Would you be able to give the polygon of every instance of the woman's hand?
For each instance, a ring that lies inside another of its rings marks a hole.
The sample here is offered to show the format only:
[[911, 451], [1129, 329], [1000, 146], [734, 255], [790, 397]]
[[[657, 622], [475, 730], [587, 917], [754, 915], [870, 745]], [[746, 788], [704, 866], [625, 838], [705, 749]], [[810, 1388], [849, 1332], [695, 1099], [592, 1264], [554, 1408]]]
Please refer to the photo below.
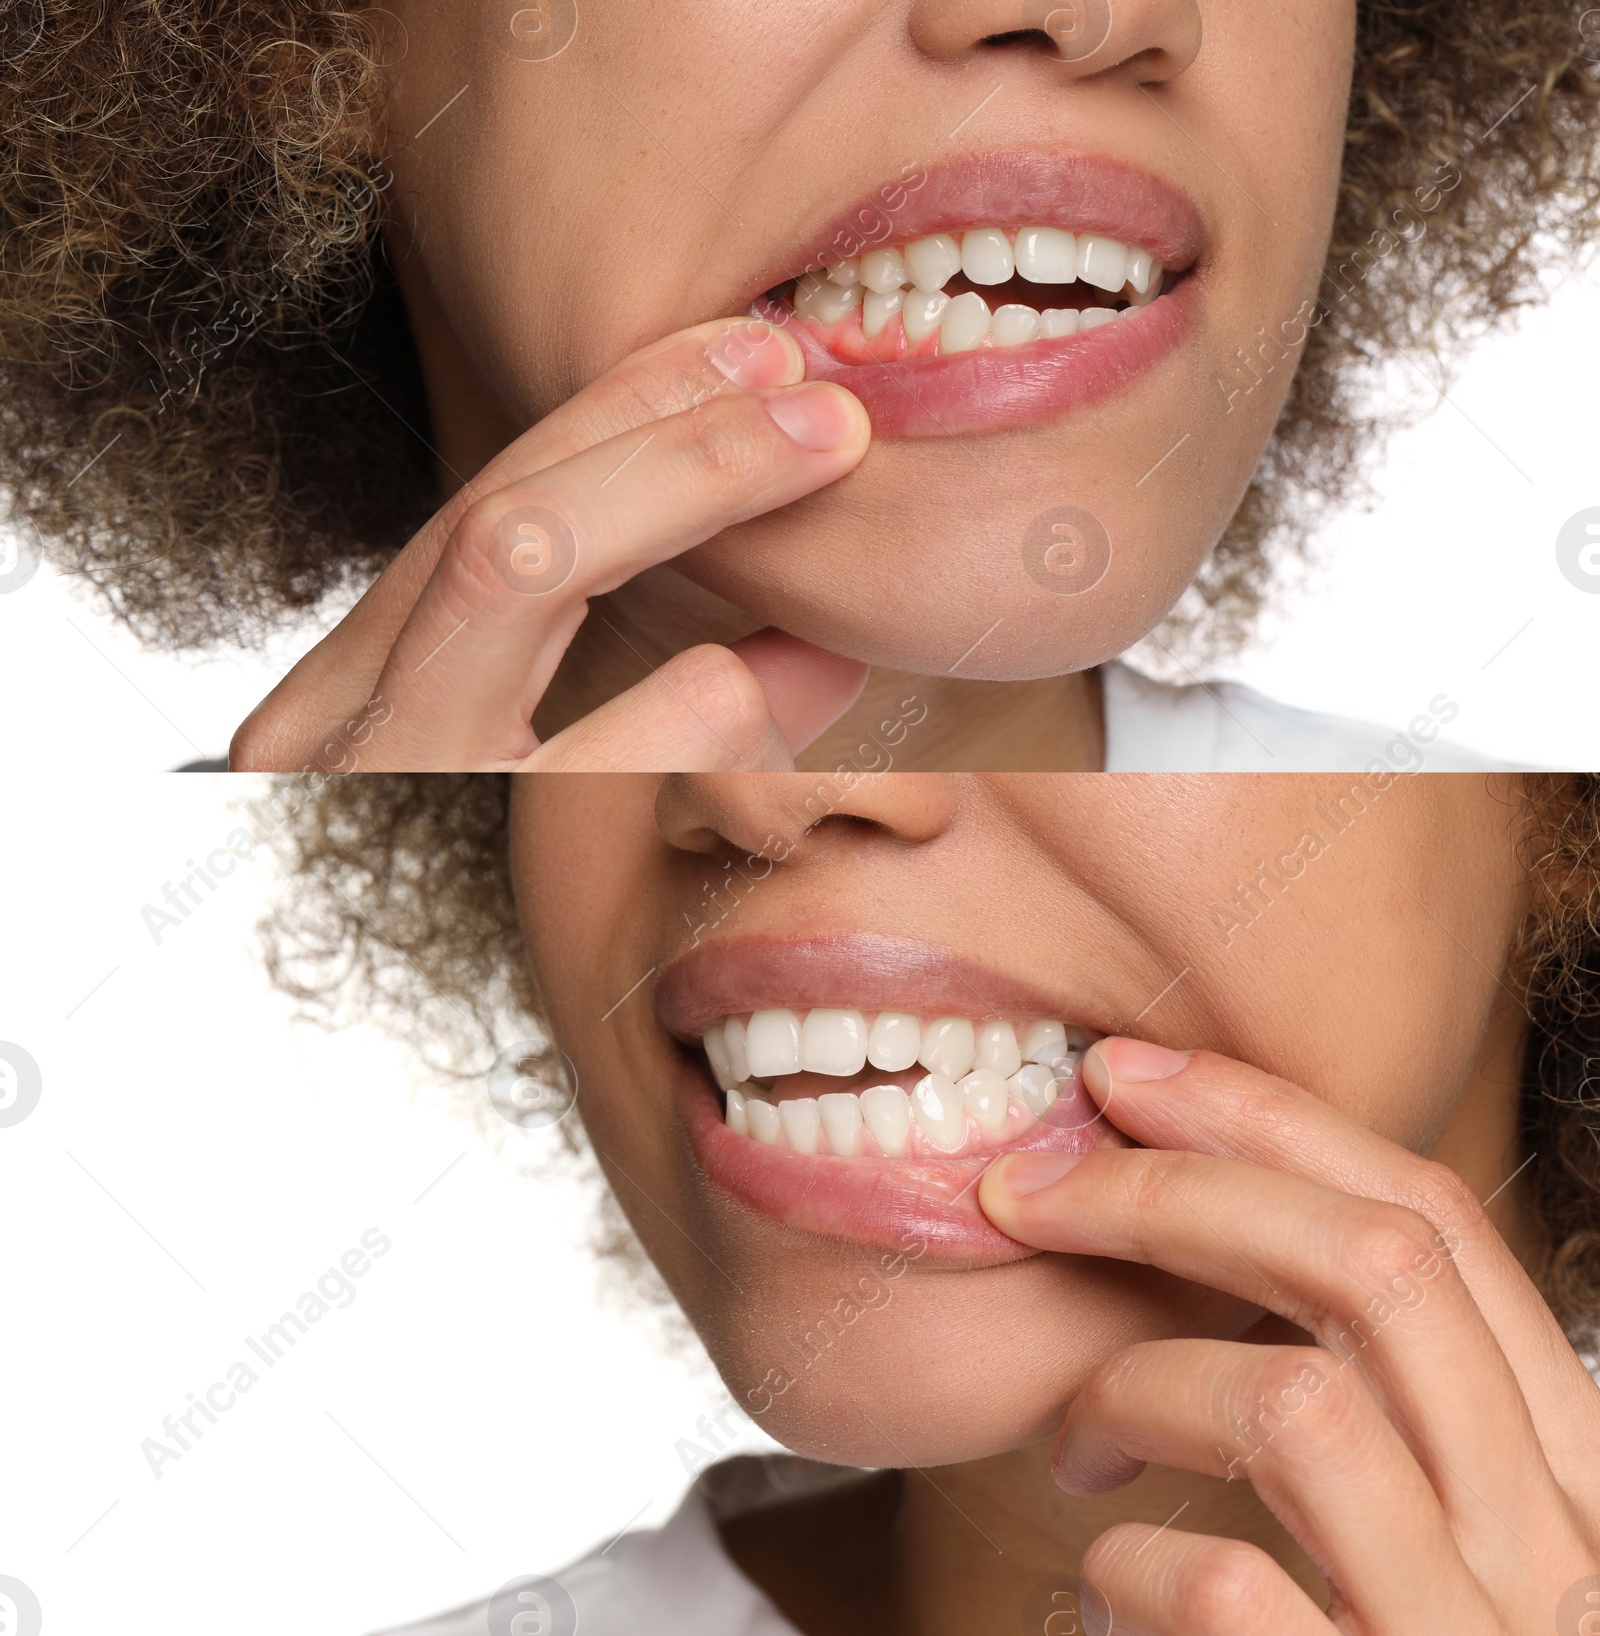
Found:
[[1325, 1615], [1270, 1556], [1248, 1543], [1126, 1523], [1101, 1534], [1083, 1559], [1084, 1614], [1124, 1636], [1443, 1636], [1600, 1636], [1600, 1394], [1531, 1282], [1460, 1177], [1389, 1142], [1297, 1087], [1208, 1052], [1185, 1055], [1113, 1037], [1087, 1053], [1083, 1078], [1103, 1113], [1144, 1148], [1008, 1156], [989, 1169], [979, 1188], [984, 1211], [1011, 1237], [1046, 1250], [1143, 1262], [1266, 1308], [1310, 1334], [1315, 1345], [1289, 1346], [1195, 1339], [1135, 1344], [1098, 1368], [1072, 1404], [1053, 1453], [1057, 1482], [1074, 1495], [1104, 1494], [1134, 1480], [1146, 1463], [1247, 1480], [1327, 1577], [1333, 1600]]
[[796, 500], [855, 469], [871, 440], [868, 418], [856, 398], [832, 384], [803, 383], [804, 357], [781, 329], [748, 320], [701, 325], [634, 354], [525, 433], [444, 506], [407, 545], [334, 631], [306, 655], [238, 729], [229, 756], [234, 770], [778, 770], [855, 701], [867, 669], [772, 630], [733, 645], [692, 647], [541, 746], [530, 718], [587, 611], [587, 600], [743, 521]]

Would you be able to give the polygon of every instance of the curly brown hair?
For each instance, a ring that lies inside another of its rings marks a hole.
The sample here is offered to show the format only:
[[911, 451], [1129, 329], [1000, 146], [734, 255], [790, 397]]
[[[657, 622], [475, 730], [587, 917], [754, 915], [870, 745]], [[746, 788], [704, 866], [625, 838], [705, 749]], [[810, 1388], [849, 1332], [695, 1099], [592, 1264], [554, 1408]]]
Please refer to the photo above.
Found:
[[[0, 490], [13, 523], [30, 522], [63, 568], [90, 581], [142, 638], [171, 646], [258, 638], [286, 616], [377, 572], [440, 499], [416, 350], [383, 251], [382, 71], [370, 25], [339, 0], [11, 0], [0, 24]], [[1440, 368], [1464, 341], [1540, 294], [1540, 270], [1558, 255], [1577, 261], [1600, 226], [1600, 174], [1594, 117], [1600, 38], [1585, 0], [1359, 0], [1359, 42], [1342, 182], [1324, 289], [1328, 318], [1310, 331], [1289, 400], [1248, 496], [1199, 578], [1190, 625], [1220, 646], [1240, 639], [1269, 585], [1272, 562], [1303, 547], [1322, 507], [1352, 497], [1377, 430], [1362, 400], [1375, 368], [1401, 348], [1427, 348]]]
[[[268, 802], [254, 803], [259, 826], [271, 832], [289, 866], [289, 888], [263, 927], [271, 977], [327, 1027], [369, 1017], [425, 1046], [448, 1046], [435, 1066], [464, 1077], [482, 1075], [499, 1042], [539, 1031], [539, 1004], [512, 887], [509, 840], [511, 774], [418, 775], [279, 779]], [[1533, 890], [1533, 906], [1510, 955], [1509, 973], [1529, 1017], [1522, 1071], [1519, 1138], [1530, 1159], [1520, 1181], [1546, 1240], [1534, 1274], [1550, 1306], [1576, 1341], [1600, 1351], [1600, 774], [1531, 775], [1524, 780], [1521, 853]]]

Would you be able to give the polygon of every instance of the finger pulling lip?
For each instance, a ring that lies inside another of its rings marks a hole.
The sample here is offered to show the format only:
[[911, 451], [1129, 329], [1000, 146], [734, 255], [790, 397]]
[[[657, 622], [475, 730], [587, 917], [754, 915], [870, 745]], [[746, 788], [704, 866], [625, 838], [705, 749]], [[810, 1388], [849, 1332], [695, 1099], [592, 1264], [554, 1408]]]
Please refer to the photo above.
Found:
[[1086, 1152], [1098, 1147], [1133, 1145], [1088, 1103], [1083, 1124], [1067, 1125], [1043, 1121], [1013, 1146], [974, 1158], [943, 1160], [866, 1159], [811, 1155], [765, 1146], [726, 1128], [711, 1081], [692, 1061], [685, 1060], [678, 1082], [680, 1106], [694, 1155], [707, 1178], [746, 1206], [799, 1231], [887, 1250], [899, 1250], [951, 1266], [992, 1266], [1041, 1253], [1006, 1236], [987, 1219], [977, 1201], [977, 1181], [1002, 1152], [1043, 1151]]
[[877, 438], [912, 439], [981, 435], [1056, 419], [1105, 399], [1155, 367], [1181, 345], [1193, 326], [1198, 298], [1196, 280], [1184, 279], [1171, 291], [1137, 312], [1094, 331], [1002, 349], [981, 349], [948, 355], [861, 364], [842, 363], [827, 350], [817, 326], [765, 298], [752, 305], [752, 314], [788, 328], [805, 356], [807, 379], [838, 383], [854, 393], [866, 408]]

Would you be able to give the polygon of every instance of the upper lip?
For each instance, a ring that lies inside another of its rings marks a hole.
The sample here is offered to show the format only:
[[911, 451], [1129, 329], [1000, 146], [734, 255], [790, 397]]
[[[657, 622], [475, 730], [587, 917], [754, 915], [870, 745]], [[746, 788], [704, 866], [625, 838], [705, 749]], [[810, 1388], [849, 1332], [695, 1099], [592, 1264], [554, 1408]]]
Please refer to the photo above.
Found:
[[[1196, 205], [1178, 187], [1128, 162], [1079, 151], [1018, 149], [966, 156], [911, 170], [909, 183], [895, 177], [808, 236], [799, 251], [792, 250], [766, 270], [751, 299], [829, 262], [848, 258], [853, 243], [868, 248], [902, 244], [940, 232], [985, 225], [1038, 225], [1099, 234], [1145, 249], [1173, 273], [1187, 270], [1200, 255], [1205, 227]], [[897, 188], [904, 194], [895, 208], [883, 202]]]
[[843, 930], [793, 938], [757, 934], [699, 945], [671, 962], [662, 973], [655, 992], [655, 1010], [662, 1025], [683, 1043], [697, 1044], [707, 1027], [725, 1017], [770, 1008], [836, 1007], [979, 1018], [1055, 1018], [1104, 1034], [1117, 1031], [1098, 1001], [1086, 993], [1073, 995], [982, 964], [952, 950], [924, 941], [867, 932]]

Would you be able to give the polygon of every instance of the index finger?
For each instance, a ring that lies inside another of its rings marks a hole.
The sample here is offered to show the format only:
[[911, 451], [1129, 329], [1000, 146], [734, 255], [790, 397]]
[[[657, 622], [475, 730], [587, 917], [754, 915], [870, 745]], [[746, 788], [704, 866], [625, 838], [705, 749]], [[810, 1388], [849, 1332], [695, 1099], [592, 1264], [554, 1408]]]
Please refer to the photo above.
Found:
[[1208, 1051], [1174, 1052], [1139, 1041], [1112, 1037], [1096, 1043], [1083, 1059], [1083, 1084], [1110, 1121], [1146, 1147], [1191, 1151], [1263, 1166], [1356, 1196], [1404, 1206], [1429, 1220], [1450, 1241], [1454, 1263], [1516, 1375], [1552, 1464], [1564, 1481], [1577, 1477], [1563, 1465], [1566, 1452], [1593, 1446], [1597, 1428], [1593, 1383], [1545, 1301], [1467, 1184], [1454, 1170], [1393, 1143], [1322, 1098], [1274, 1075]]
[[265, 703], [268, 707], [281, 691], [314, 701], [320, 720], [296, 729], [297, 736], [313, 736], [318, 727], [357, 714], [371, 696], [394, 643], [434, 571], [452, 531], [476, 500], [639, 426], [689, 410], [720, 394], [796, 384], [805, 377], [805, 361], [797, 344], [782, 329], [760, 320], [744, 318], [713, 321], [679, 332], [631, 354], [521, 435], [443, 504], [377, 578], [333, 632], [311, 649]]

